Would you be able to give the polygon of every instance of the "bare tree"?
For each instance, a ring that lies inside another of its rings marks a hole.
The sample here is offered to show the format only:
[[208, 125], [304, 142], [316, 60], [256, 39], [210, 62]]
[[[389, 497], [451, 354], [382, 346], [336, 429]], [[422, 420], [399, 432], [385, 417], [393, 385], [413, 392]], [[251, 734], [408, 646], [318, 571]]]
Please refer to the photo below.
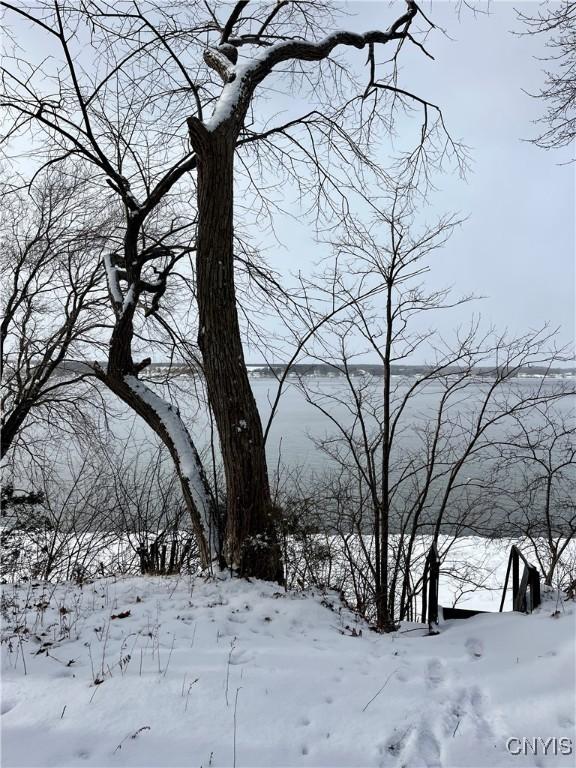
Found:
[[[0, 104], [14, 116], [11, 135], [31, 133], [45, 145], [44, 160], [52, 163], [72, 154], [92, 166], [124, 205], [122, 246], [105, 257], [111, 303], [115, 317], [106, 370], [96, 369], [97, 376], [152, 426], [172, 452], [206, 562], [218, 549], [212, 498], [198, 454], [176, 410], [167, 406], [141, 380], [148, 358], [135, 362], [132, 345], [139, 311], [160, 321], [161, 300], [178, 263], [193, 250], [200, 347], [210, 403], [218, 430], [226, 478], [227, 509], [224, 560], [242, 574], [282, 580], [282, 567], [269, 486], [262, 427], [247, 376], [238, 316], [234, 268], [234, 161], [242, 163], [248, 188], [266, 215], [273, 206], [253, 177], [267, 167], [291, 180], [303, 195], [312, 195], [312, 206], [338, 216], [347, 205], [345, 192], [354, 182], [339, 186], [327, 157], [333, 154], [385, 179], [370, 155], [370, 145], [378, 130], [390, 131], [390, 108], [422, 108], [423, 120], [416, 147], [405, 157], [409, 183], [418, 183], [430, 160], [439, 162], [457, 149], [443, 131], [442, 115], [436, 107], [399, 86], [396, 62], [403, 45], [413, 45], [427, 55], [420, 35], [434, 27], [412, 0], [386, 30], [361, 33], [328, 30], [335, 23], [330, 5], [280, 1], [273, 7], [237, 2], [221, 20], [219, 6], [140, 3], [127, 10], [107, 2], [72, 3], [44, 0], [33, 11], [3, 0], [1, 5], [45, 34], [59, 59], [53, 93], [42, 74], [47, 65], [15, 53], [3, 72], [5, 95]], [[281, 77], [289, 89], [308, 88], [318, 107], [282, 124], [267, 122], [258, 116], [256, 97], [273, 78]], [[182, 193], [193, 199], [195, 236], [182, 243], [182, 219], [167, 226], [159, 221], [159, 206], [168, 198]], [[351, 48], [368, 52], [368, 76], [362, 83], [338, 54]], [[376, 51], [384, 45], [392, 49], [389, 61], [379, 66]], [[191, 151], [181, 130], [186, 123]], [[360, 128], [344, 128], [352, 118]]]
[[[511, 418], [525, 419], [535, 406], [567, 396], [564, 386], [544, 386], [541, 381], [528, 390], [515, 378], [524, 365], [539, 363], [543, 371], [561, 355], [554, 350], [554, 334], [547, 329], [511, 339], [492, 331], [481, 332], [477, 319], [458, 331], [453, 343], [446, 342], [432, 329], [422, 324], [429, 313], [449, 309], [471, 298], [453, 299], [447, 290], [428, 290], [421, 281], [428, 271], [427, 258], [446, 242], [457, 221], [449, 218], [418, 232], [409, 198], [399, 193], [392, 201], [390, 214], [380, 213], [369, 227], [355, 221], [335, 244], [337, 266], [328, 271], [327, 299], [338, 293], [349, 298], [358, 297], [347, 312], [324, 325], [318, 339], [306, 347], [307, 354], [327, 364], [340, 376], [341, 388], [315, 386], [312, 379], [301, 379], [301, 385], [310, 404], [321, 411], [334, 428], [334, 434], [314, 441], [331, 459], [339, 471], [339, 499], [347, 493], [354, 501], [349, 502], [349, 556], [362, 563], [357, 571], [371, 586], [377, 625], [386, 630], [393, 628], [396, 618], [409, 615], [421, 584], [416, 574], [415, 559], [422, 556], [421, 539], [424, 534], [438, 544], [442, 531], [451, 533], [495, 530], [486, 499], [492, 485], [490, 478], [496, 445]], [[353, 361], [368, 353], [381, 365], [378, 377], [356, 370]], [[416, 356], [430, 358], [409, 379], [402, 375], [402, 364], [413, 362]], [[422, 416], [414, 403], [423, 396], [428, 411]], [[450, 537], [441, 547], [443, 557], [450, 547]], [[347, 491], [342, 472], [349, 478]]]
[[570, 146], [576, 137], [576, 4], [571, 0], [562, 0], [557, 3], [543, 3], [539, 5], [538, 12], [518, 12], [518, 16], [526, 29], [525, 33], [545, 37], [548, 53], [544, 60], [549, 64], [545, 72], [545, 85], [535, 96], [543, 101], [545, 108], [544, 114], [537, 122], [543, 126], [541, 133], [534, 139], [534, 143], [541, 147], [548, 149]]
[[159, 441], [140, 438], [136, 458], [133, 441], [129, 439], [119, 446], [107, 431], [101, 428], [93, 431], [89, 444], [55, 429], [44, 441], [33, 462], [19, 464], [17, 477], [20, 484], [36, 489], [34, 494], [22, 495], [3, 485], [2, 537], [3, 558], [2, 575], [14, 580], [33, 577], [46, 580], [83, 579], [111, 573], [176, 573], [189, 566], [198, 568], [198, 552], [173, 465], [167, 452]]
[[97, 452], [61, 433], [54, 439], [46, 441], [36, 461], [19, 466], [18, 479], [27, 487], [35, 488], [36, 497], [16, 506], [7, 503], [2, 512], [2, 546], [3, 552], [2, 575], [17, 581], [33, 578], [45, 580], [80, 578], [98, 573], [99, 563], [107, 560], [107, 556], [118, 543], [118, 536], [112, 525], [106, 523], [111, 517], [110, 498], [101, 472], [102, 466]]
[[[527, 540], [547, 585], [552, 585], [564, 555], [570, 553], [571, 543], [576, 535], [576, 426], [573, 412], [568, 402], [540, 402], [529, 419], [515, 417], [507, 435], [497, 446], [499, 457], [498, 474], [508, 479], [506, 483], [499, 481], [500, 491], [506, 500], [506, 516], [511, 534]], [[570, 576], [570, 566], [564, 572]]]
[[64, 367], [64, 362], [83, 359], [86, 349], [97, 350], [98, 330], [105, 322], [105, 284], [102, 266], [97, 256], [102, 250], [107, 211], [98, 208], [90, 197], [85, 179], [54, 169], [27, 189], [5, 190], [0, 222], [0, 262], [5, 288], [3, 292], [3, 315], [0, 330], [3, 382], [1, 436], [2, 459], [12, 446], [17, 435], [40, 420], [50, 419], [63, 427], [72, 427], [75, 417], [82, 416], [81, 399], [71, 386], [83, 379], [83, 373], [73, 366]]

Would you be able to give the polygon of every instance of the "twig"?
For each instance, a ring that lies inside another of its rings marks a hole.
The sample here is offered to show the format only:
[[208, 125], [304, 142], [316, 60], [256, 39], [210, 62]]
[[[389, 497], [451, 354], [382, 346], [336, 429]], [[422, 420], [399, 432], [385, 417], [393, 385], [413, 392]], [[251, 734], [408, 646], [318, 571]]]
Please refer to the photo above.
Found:
[[152, 728], [149, 726], [142, 726], [132, 734], [130, 734], [127, 736], [119, 743], [114, 751], [114, 753], [121, 749], [124, 742], [129, 738], [135, 740], [139, 734]]
[[26, 676], [27, 675], [27, 671], [24, 652], [22, 642], [22, 638], [20, 634], [19, 636], [19, 647], [22, 659], [24, 671], [24, 675]]
[[171, 646], [167, 663], [162, 676], [166, 677], [166, 675], [170, 662], [175, 642], [175, 635], [173, 635], [173, 638]]
[[91, 645], [92, 644], [88, 643], [88, 650], [91, 667], [92, 680], [96, 680], [96, 675], [95, 673], [93, 659], [91, 651]]
[[237, 723], [237, 705], [239, 692], [242, 688], [240, 687], [236, 689], [234, 710], [233, 727], [233, 768], [236, 768], [236, 745]]
[[367, 703], [363, 708], [362, 711], [363, 713], [368, 707], [377, 697], [384, 689], [390, 680], [397, 670], [395, 668], [389, 675], [383, 685], [371, 699]]
[[227, 671], [226, 678], [225, 693], [226, 705], [229, 706], [228, 694], [229, 688], [229, 679], [230, 673], [231, 657], [234, 650], [237, 638], [235, 636], [230, 645], [230, 650], [228, 656]]

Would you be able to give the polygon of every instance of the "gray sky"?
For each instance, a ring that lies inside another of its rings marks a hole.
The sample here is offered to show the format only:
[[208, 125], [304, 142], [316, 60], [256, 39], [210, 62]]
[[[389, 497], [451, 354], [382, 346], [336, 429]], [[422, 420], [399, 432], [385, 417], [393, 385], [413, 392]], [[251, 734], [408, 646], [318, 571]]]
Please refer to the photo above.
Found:
[[[542, 114], [545, 106], [523, 91], [537, 91], [543, 81], [542, 64], [536, 57], [545, 55], [544, 38], [511, 34], [522, 29], [514, 8], [537, 10], [538, 3], [490, 2], [490, 14], [475, 14], [465, 8], [458, 15], [456, 2], [425, 1], [422, 9], [449, 35], [436, 31], [430, 35], [427, 48], [436, 58], [433, 62], [412, 46], [402, 50], [400, 85], [441, 106], [449, 132], [471, 148], [472, 166], [466, 182], [453, 173], [435, 177], [438, 190], [431, 198], [431, 206], [438, 215], [453, 212], [469, 217], [441, 253], [436, 253], [428, 280], [432, 286], [453, 285], [457, 294], [474, 293], [488, 298], [445, 314], [436, 324], [444, 335], [468, 319], [473, 311], [481, 313], [486, 322], [516, 334], [546, 323], [561, 327], [564, 342], [574, 339], [575, 305], [575, 164], [568, 164], [574, 148], [549, 153], [525, 141], [538, 132], [532, 121]], [[286, 248], [281, 249], [263, 236], [262, 245], [270, 245], [267, 256], [272, 265], [284, 274], [301, 269], [306, 273], [326, 250], [315, 242], [312, 226], [279, 216], [274, 224]], [[360, 30], [384, 28], [403, 11], [404, 3], [388, 3], [383, 0], [354, 0], [347, 5], [352, 15], [345, 26]], [[365, 52], [350, 51], [348, 55], [356, 64], [365, 62]], [[387, 165], [392, 146], [383, 141], [383, 163]], [[287, 108], [287, 96], [278, 93], [277, 109]], [[247, 350], [250, 362], [261, 358], [256, 350]], [[26, 26], [26, 35], [37, 35]], [[414, 127], [421, 116], [415, 114]], [[277, 107], [272, 98], [271, 112]]]
[[[545, 105], [530, 97], [523, 91], [536, 91], [543, 82], [542, 65], [535, 57], [544, 55], [544, 38], [511, 34], [521, 29], [514, 8], [537, 9], [538, 3], [491, 2], [489, 15], [475, 15], [465, 8], [458, 18], [455, 3], [433, 0], [421, 6], [436, 24], [447, 29], [448, 37], [437, 31], [429, 37], [428, 48], [435, 58], [433, 62], [414, 49], [403, 52], [400, 84], [442, 107], [449, 132], [471, 148], [472, 168], [465, 182], [453, 174], [436, 177], [437, 191], [431, 199], [436, 212], [457, 212], [470, 218], [435, 258], [430, 280], [436, 285], [453, 284], [457, 294], [474, 293], [488, 298], [455, 310], [441, 320], [439, 327], [444, 333], [469, 317], [472, 311], [480, 312], [486, 321], [518, 333], [548, 323], [562, 327], [565, 341], [574, 339], [575, 293], [575, 165], [567, 164], [574, 150], [547, 152], [525, 141], [538, 131], [532, 123], [543, 111]], [[307, 268], [318, 251], [309, 228], [290, 222], [278, 222], [280, 235], [289, 248], [270, 260], [280, 270]], [[348, 5], [357, 18], [350, 21], [351, 28], [364, 30], [387, 25], [399, 8], [384, 3], [359, 0]]]

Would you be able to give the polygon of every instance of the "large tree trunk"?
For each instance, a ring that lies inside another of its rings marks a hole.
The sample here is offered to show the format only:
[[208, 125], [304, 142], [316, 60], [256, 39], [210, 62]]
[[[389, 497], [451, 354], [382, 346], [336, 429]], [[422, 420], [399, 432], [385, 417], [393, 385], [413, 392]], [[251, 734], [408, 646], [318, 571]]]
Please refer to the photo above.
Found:
[[228, 564], [242, 575], [282, 582], [283, 578], [281, 555], [274, 524], [274, 515], [269, 486], [262, 426], [246, 370], [237, 311], [234, 277], [233, 230], [233, 170], [235, 137], [225, 126], [210, 133], [197, 121], [190, 128], [198, 158], [198, 222], [196, 274], [199, 317], [199, 344], [202, 354], [208, 394], [218, 430], [227, 488], [227, 521], [224, 553]]

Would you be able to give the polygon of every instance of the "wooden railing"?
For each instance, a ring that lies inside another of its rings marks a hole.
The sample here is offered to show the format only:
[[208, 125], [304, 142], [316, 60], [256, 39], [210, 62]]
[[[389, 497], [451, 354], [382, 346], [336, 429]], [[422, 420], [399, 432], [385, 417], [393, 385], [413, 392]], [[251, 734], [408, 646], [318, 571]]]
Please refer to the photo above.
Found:
[[[516, 546], [512, 546], [509, 559], [504, 587], [499, 612], [503, 611], [511, 570], [512, 572], [512, 611], [530, 612], [541, 604], [540, 583], [540, 577], [538, 569], [530, 563]], [[524, 564], [524, 570], [520, 579], [520, 559]]]
[[436, 544], [432, 544], [427, 556], [424, 570], [423, 581], [422, 604], [422, 623], [428, 623], [430, 634], [435, 634], [434, 625], [438, 625], [438, 600], [440, 565], [441, 563]]
[[[512, 572], [512, 610], [520, 612], [530, 612], [541, 604], [540, 583], [540, 577], [538, 569], [530, 563], [516, 546], [511, 546], [506, 576], [499, 611], [503, 611], [510, 576]], [[436, 545], [432, 544], [426, 559], [423, 577], [422, 604], [422, 623], [428, 623], [429, 634], [436, 634], [439, 620], [439, 584], [441, 560]], [[452, 608], [442, 608], [443, 618], [448, 619], [465, 619], [484, 612], [470, 609]], [[524, 569], [520, 578], [520, 560], [524, 565]]]

